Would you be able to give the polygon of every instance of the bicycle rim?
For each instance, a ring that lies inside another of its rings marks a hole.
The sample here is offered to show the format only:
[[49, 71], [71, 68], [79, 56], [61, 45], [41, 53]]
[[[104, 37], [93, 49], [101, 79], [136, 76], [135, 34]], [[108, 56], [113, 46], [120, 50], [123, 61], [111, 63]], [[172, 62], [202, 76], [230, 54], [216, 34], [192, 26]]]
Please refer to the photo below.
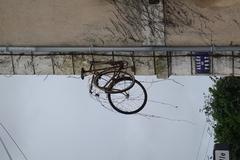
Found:
[[[108, 93], [108, 99], [111, 106], [117, 111], [123, 114], [134, 114], [140, 111], [145, 107], [147, 100], [147, 94], [146, 90], [142, 84], [139, 81], [135, 80], [135, 82], [134, 86], [130, 89], [124, 92], [116, 94], [112, 94]], [[128, 78], [123, 78], [121, 79], [120, 79], [112, 86], [115, 87], [119, 85], [122, 85], [122, 83], [127, 83], [128, 81], [132, 81]]]
[[[128, 90], [134, 86], [135, 80], [134, 76], [129, 73], [128, 73], [124, 71], [104, 71], [96, 75], [96, 77], [94, 79], [94, 85], [98, 88], [106, 92], [107, 93], [115, 94], [116, 93], [120, 93]], [[129, 83], [121, 88], [118, 87], [117, 89], [116, 87], [114, 88], [113, 86], [115, 83], [119, 81], [119, 79], [123, 79], [121, 78], [128, 78], [131, 83]]]

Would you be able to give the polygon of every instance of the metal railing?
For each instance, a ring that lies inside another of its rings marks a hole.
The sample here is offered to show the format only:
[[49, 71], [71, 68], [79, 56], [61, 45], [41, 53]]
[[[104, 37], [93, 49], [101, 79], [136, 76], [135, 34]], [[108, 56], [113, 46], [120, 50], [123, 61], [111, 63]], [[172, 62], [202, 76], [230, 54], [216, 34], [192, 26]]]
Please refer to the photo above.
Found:
[[24, 54], [31, 54], [36, 52], [40, 53], [47, 52], [54, 54], [54, 52], [83, 52], [91, 54], [91, 53], [100, 52], [143, 52], [160, 51], [161, 52], [174, 51], [172, 52], [181, 51], [204, 52], [215, 52], [236, 51], [240, 51], [240, 46], [216, 46], [212, 45], [214, 46], [108, 46], [65, 46], [67, 47], [62, 46], [56, 47], [58, 46], [37, 46], [33, 47], [15, 46], [0, 46], [0, 52], [8, 53], [10, 54], [14, 54], [18, 52], [24, 52]]

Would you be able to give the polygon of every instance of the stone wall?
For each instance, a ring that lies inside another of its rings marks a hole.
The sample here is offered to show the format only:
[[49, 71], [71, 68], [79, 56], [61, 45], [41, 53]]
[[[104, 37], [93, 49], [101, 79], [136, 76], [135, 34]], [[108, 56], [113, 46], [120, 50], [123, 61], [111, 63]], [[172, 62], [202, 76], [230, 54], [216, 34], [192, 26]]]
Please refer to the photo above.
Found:
[[[66, 54], [60, 53], [51, 54], [47, 53], [23, 55], [20, 52], [18, 55], [12, 54], [6, 54], [2, 53], [0, 56], [0, 74], [5, 75], [80, 75], [81, 71], [81, 68], [89, 69], [90, 65], [90, 61], [117, 61], [122, 60], [127, 61], [129, 65], [128, 72], [137, 75], [155, 75], [159, 78], [167, 78], [171, 75], [218, 75], [222, 76], [233, 75], [240, 76], [240, 58], [239, 53], [229, 52], [231, 53], [216, 53], [210, 56], [210, 68], [209, 73], [201, 74], [196, 73], [196, 69], [195, 58], [194, 53], [186, 52], [171, 53], [151, 52], [147, 53], [121, 52], [114, 53], [102, 53], [89, 55], [84, 53], [70, 53]], [[108, 66], [102, 65], [97, 67], [99, 68]]]

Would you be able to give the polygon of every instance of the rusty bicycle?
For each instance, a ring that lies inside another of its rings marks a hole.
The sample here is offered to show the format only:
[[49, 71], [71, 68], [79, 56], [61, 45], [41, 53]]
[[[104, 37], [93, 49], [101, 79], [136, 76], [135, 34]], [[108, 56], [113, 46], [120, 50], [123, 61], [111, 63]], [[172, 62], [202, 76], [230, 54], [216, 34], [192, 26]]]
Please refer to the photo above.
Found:
[[[133, 86], [135, 82], [135, 76], [125, 71], [128, 67], [128, 62], [126, 61], [90, 61], [90, 68], [87, 70], [86, 71], [83, 67], [81, 70], [81, 77], [83, 80], [85, 76], [90, 73], [90, 74], [94, 75], [92, 77], [91, 84], [93, 84], [98, 88], [106, 92], [107, 93], [120, 93], [125, 91], [129, 89]], [[122, 88], [113, 88], [114, 83], [119, 79], [123, 78], [124, 77], [129, 77], [127, 78], [131, 80], [131, 83], [126, 86], [125, 86]]]
[[[92, 78], [90, 82], [89, 93], [93, 95], [93, 88], [95, 87], [102, 91], [106, 93], [109, 104], [117, 111], [124, 114], [133, 114], [138, 112], [143, 109], [146, 104], [147, 100], [147, 93], [145, 88], [140, 82], [135, 79], [134, 75], [127, 72], [127, 69], [130, 68], [127, 61], [90, 61], [90, 68], [86, 71], [83, 67], [81, 70], [81, 77], [83, 80], [85, 76], [91, 74]], [[99, 94], [95, 92], [94, 96], [99, 96]]]

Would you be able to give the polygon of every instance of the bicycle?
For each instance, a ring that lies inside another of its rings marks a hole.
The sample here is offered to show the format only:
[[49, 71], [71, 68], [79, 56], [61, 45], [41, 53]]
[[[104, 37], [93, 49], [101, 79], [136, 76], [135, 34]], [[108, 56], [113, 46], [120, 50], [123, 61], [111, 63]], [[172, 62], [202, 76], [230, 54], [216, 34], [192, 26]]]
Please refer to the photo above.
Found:
[[[134, 114], [142, 110], [146, 104], [147, 100], [147, 94], [146, 90], [142, 84], [138, 81], [137, 81], [133, 75], [125, 71], [129, 67], [127, 61], [90, 61], [90, 70], [84, 70], [82, 67], [81, 77], [83, 80], [87, 73], [92, 73], [92, 77], [89, 89], [89, 93], [93, 95], [93, 87], [95, 86], [99, 89], [105, 92], [110, 105], [117, 111], [123, 114]], [[97, 69], [96, 70], [95, 65], [110, 65], [110, 67], [105, 67]], [[94, 93], [96, 97], [100, 97], [99, 93]]]
[[[81, 78], [84, 79], [84, 78], [87, 73], [91, 73], [93, 75], [92, 78], [90, 87], [94, 86], [91, 84], [93, 84], [98, 88], [102, 90], [107, 93], [120, 93], [130, 89], [134, 84], [135, 82], [135, 77], [131, 74], [125, 71], [128, 67], [129, 69], [128, 62], [126, 61], [90, 61], [90, 66], [89, 70], [85, 70], [83, 67], [81, 70]], [[129, 77], [127, 78], [131, 79], [131, 83], [123, 88], [114, 88], [112, 87], [115, 82], [122, 77]], [[105, 65], [109, 65], [109, 67], [96, 68], [97, 64], [98, 66]], [[91, 87], [90, 90], [88, 91], [91, 91]]]

